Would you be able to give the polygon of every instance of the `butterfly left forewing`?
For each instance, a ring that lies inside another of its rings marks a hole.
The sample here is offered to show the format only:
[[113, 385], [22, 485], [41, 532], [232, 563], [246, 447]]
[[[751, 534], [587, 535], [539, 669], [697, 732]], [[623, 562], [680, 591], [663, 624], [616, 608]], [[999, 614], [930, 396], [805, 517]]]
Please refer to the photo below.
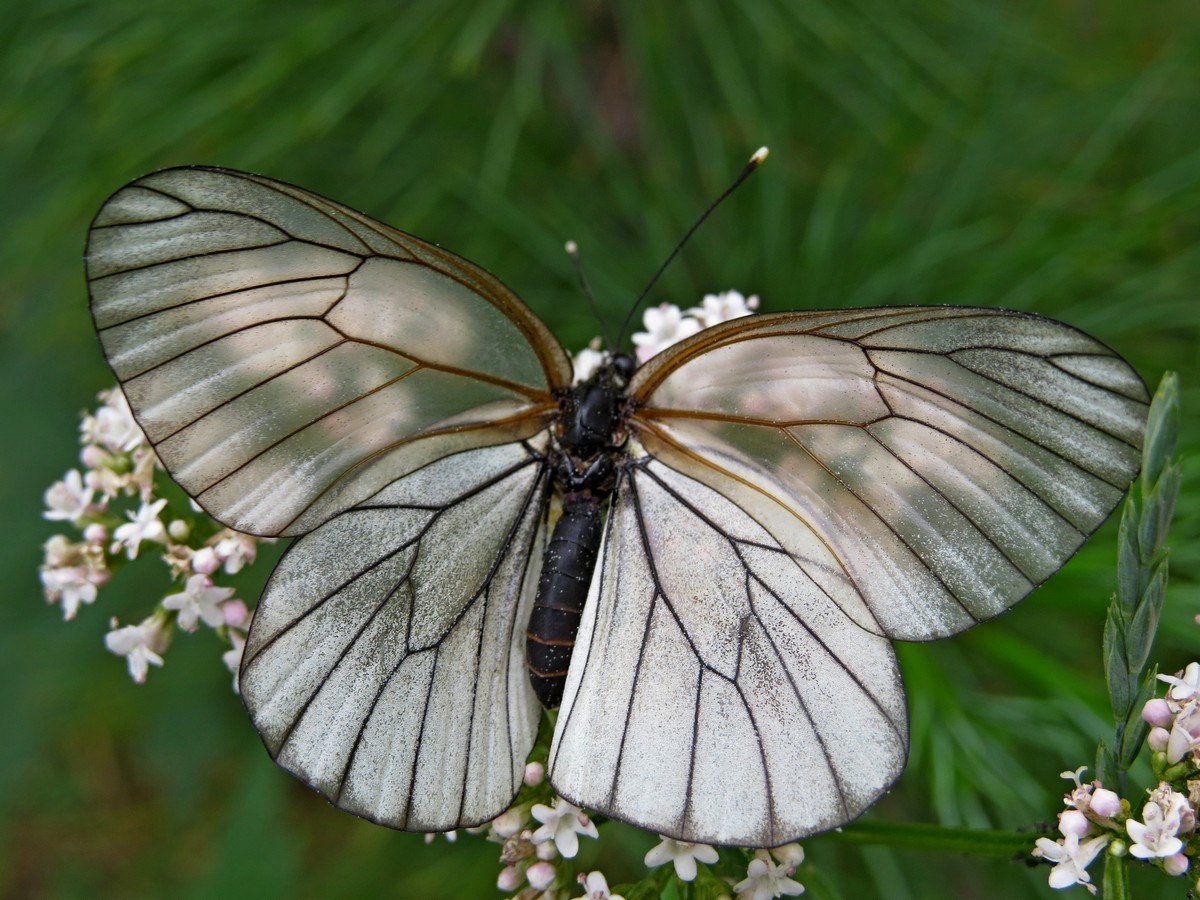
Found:
[[540, 566], [548, 476], [542, 455], [519, 443], [463, 452], [400, 479], [362, 504], [342, 512], [294, 544], [283, 557], [264, 592], [249, 633], [240, 674], [240, 690], [251, 717], [275, 761], [342, 809], [383, 824], [411, 831], [447, 830], [488, 821], [508, 807], [521, 784], [521, 773], [535, 737], [540, 710], [527, 681], [524, 659], [525, 627]]
[[449, 252], [302, 189], [253, 174], [193, 166], [153, 173], [116, 192], [101, 208], [89, 234], [86, 257], [93, 316], [107, 356], [139, 422], [171, 475], [213, 516], [238, 530], [264, 535], [301, 534], [403, 475], [452, 452], [530, 436], [545, 427], [553, 405], [552, 392], [570, 381], [570, 361], [542, 323], [492, 275]]
[[573, 802], [654, 831], [688, 841], [746, 846], [772, 846], [844, 823], [858, 816], [900, 775], [907, 749], [907, 725], [900, 679], [889, 640], [855, 626], [808, 570], [743, 510], [717, 492], [634, 449], [638, 457], [624, 472], [612, 501], [600, 562], [572, 661], [549, 762], [549, 775], [556, 789]]

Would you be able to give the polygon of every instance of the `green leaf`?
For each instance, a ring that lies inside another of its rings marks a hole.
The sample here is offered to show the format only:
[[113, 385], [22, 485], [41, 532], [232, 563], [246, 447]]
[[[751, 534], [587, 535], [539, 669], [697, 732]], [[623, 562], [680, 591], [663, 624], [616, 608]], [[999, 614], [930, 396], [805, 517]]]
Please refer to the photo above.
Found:
[[1144, 442], [1143, 469], [1143, 485], [1155, 485], [1167, 463], [1175, 453], [1180, 418], [1178, 376], [1173, 372], [1166, 372], [1160, 382], [1149, 411]]
[[1130, 615], [1135, 607], [1141, 594], [1141, 580], [1140, 573], [1142, 559], [1137, 524], [1139, 520], [1137, 505], [1131, 493], [1123, 508], [1118, 537], [1118, 591], [1117, 598], [1125, 616]]
[[1114, 602], [1109, 607], [1104, 629], [1103, 646], [1105, 674], [1112, 708], [1117, 720], [1123, 720], [1128, 713], [1131, 696], [1130, 676], [1127, 661], [1126, 642], [1121, 614], [1118, 604]]
[[1137, 608], [1125, 631], [1124, 638], [1124, 649], [1127, 660], [1127, 670], [1131, 680], [1140, 677], [1146, 665], [1156, 634], [1166, 587], [1166, 561], [1162, 560], [1154, 569]]
[[1146, 673], [1125, 722], [1119, 753], [1121, 768], [1126, 769], [1134, 763], [1149, 730], [1149, 725], [1141, 717], [1141, 711], [1145, 704], [1156, 692], [1158, 684], [1157, 677], [1157, 667], [1152, 667]]
[[1105, 741], [1101, 740], [1098, 745], [1095, 765], [1097, 778], [1104, 784], [1116, 784], [1118, 777], [1117, 762], [1115, 756], [1109, 749]]
[[1158, 481], [1144, 496], [1141, 507], [1141, 519], [1139, 529], [1139, 541], [1144, 563], [1152, 562], [1161, 551], [1167, 535], [1179, 490], [1181, 474], [1181, 468], [1178, 462], [1172, 461], [1166, 464]]

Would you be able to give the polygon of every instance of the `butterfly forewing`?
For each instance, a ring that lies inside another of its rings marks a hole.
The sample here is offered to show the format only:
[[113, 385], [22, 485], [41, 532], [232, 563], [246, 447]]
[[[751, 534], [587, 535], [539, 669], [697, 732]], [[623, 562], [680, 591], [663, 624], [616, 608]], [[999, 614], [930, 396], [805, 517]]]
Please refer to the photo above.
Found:
[[650, 452], [738, 502], [798, 557], [841, 572], [827, 586], [842, 608], [862, 626], [899, 639], [930, 639], [954, 633], [1009, 608], [1058, 569], [1117, 504], [1137, 471], [1148, 396], [1135, 371], [1107, 347], [1071, 327], [1044, 318], [1000, 310], [938, 307], [782, 315], [727, 322], [667, 351], [638, 373], [630, 390], [641, 407], [632, 421]]
[[463, 449], [525, 438], [544, 428], [553, 407], [551, 391], [570, 381], [570, 361], [539, 320], [494, 277], [457, 256], [299, 188], [246, 173], [218, 169], [186, 168], [153, 173], [119, 191], [101, 208], [88, 237], [87, 263], [93, 315], [107, 356], [140, 423], [173, 477], [212, 515], [239, 530], [266, 535], [303, 533], [423, 465]]
[[542, 455], [519, 443], [469, 451], [439, 461], [393, 483], [365, 503], [338, 514], [291, 547], [274, 572], [257, 609], [245, 649], [239, 684], [244, 701], [273, 758], [340, 807], [375, 821], [408, 830], [444, 830], [485, 821], [506, 809], [520, 786], [522, 768], [533, 745], [540, 709], [527, 682], [524, 660], [525, 627], [540, 566], [548, 475]]
[[593, 584], [568, 679], [550, 759], [550, 778], [560, 793], [578, 803], [654, 831], [688, 841], [769, 847], [843, 823], [859, 815], [900, 775], [907, 748], [907, 712], [890, 640], [855, 626], [810, 572], [746, 512], [725, 496], [645, 455], [627, 469], [614, 496], [601, 556], [602, 574]]

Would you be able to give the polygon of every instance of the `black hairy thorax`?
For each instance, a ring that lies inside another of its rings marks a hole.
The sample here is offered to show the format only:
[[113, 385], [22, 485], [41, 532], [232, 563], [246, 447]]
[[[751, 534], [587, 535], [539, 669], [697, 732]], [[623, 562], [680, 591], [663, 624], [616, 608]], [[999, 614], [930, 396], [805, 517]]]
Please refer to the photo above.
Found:
[[602, 507], [614, 490], [626, 440], [627, 386], [635, 365], [632, 357], [616, 353], [590, 377], [559, 396], [560, 412], [552, 432], [551, 461], [555, 490], [562, 496], [562, 511], [545, 550], [536, 596], [526, 634], [526, 656], [531, 684], [542, 706], [550, 710], [561, 703], [568, 667], [600, 547], [602, 532]]

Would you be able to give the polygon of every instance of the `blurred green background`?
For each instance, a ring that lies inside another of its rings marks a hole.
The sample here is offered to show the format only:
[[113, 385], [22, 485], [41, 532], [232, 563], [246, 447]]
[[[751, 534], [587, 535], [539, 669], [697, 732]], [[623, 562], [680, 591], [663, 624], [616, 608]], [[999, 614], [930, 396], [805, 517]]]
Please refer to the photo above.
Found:
[[[5, 538], [0, 544], [0, 893], [22, 897], [495, 897], [496, 846], [472, 837], [434, 845], [339, 814], [273, 768], [234, 696], [211, 634], [181, 635], [147, 685], [135, 686], [101, 643], [109, 617], [139, 618], [166, 586], [127, 570], [70, 624], [42, 602], [36, 576], [41, 542], [55, 530], [40, 518], [41, 491], [76, 462], [77, 415], [110, 380], [88, 319], [80, 255], [88, 220], [108, 193], [146, 171], [187, 162], [246, 168], [306, 186], [461, 252], [501, 276], [575, 349], [596, 332], [561, 246], [576, 239], [605, 312], [614, 323], [695, 214], [763, 143], [772, 159], [703, 229], [652, 297], [689, 307], [705, 292], [733, 288], [760, 294], [770, 311], [917, 302], [1001, 305], [1064, 318], [1122, 351], [1153, 386], [1166, 368], [1182, 373], [1187, 453], [1197, 449], [1200, 319], [1200, 8], [1195, 3], [828, 0], [617, 4], [553, 2], [379, 3], [37, 0], [0, 5], [0, 366]], [[1017, 828], [1051, 818], [1060, 807], [1058, 771], [1089, 762], [1109, 723], [1098, 648], [1114, 574], [1116, 521], [1111, 521], [1064, 570], [1016, 611], [950, 642], [901, 648], [913, 719], [913, 759], [897, 790], [869, 815], [884, 819]], [[824, 838], [805, 842], [811, 861], [843, 897], [1049, 897], [1044, 868], [878, 849], [862, 850]], [[1170, 671], [1199, 655], [1200, 471], [1189, 461], [1175, 526], [1173, 576], [1156, 658]], [[612, 826], [595, 859], [614, 883], [638, 877], [650, 836]], [[1183, 880], [1138, 879], [1138, 896], [1183, 896]], [[240, 583], [252, 599], [266, 576], [261, 565]]]

